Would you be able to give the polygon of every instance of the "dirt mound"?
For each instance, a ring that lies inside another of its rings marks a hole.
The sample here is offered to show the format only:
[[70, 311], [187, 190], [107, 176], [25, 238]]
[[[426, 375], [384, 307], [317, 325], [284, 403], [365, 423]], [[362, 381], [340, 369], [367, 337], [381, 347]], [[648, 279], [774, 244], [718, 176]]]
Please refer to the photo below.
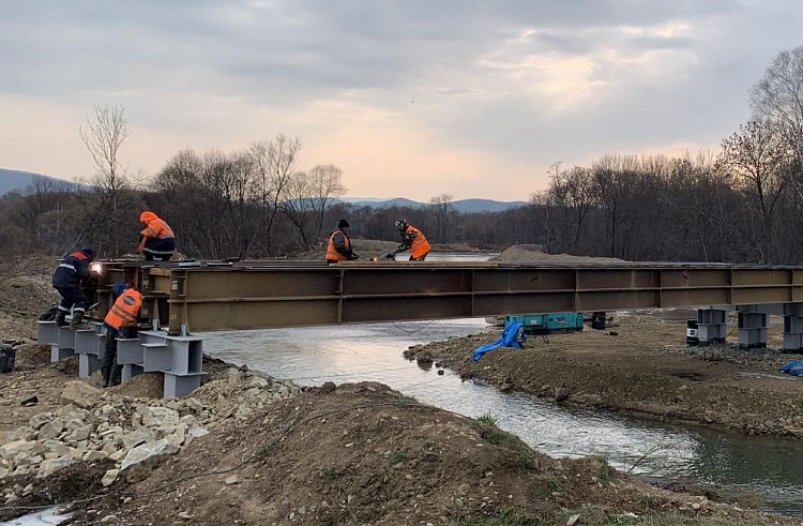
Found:
[[[582, 524], [623, 524], [636, 514], [678, 518], [670, 523], [698, 524], [695, 517], [724, 515], [726, 508], [704, 498], [670, 493], [616, 472], [600, 459], [554, 460], [533, 451], [518, 439], [497, 429], [490, 418], [473, 420], [415, 402], [379, 384], [367, 383], [339, 386], [330, 383], [267, 406], [246, 419], [233, 419], [207, 436], [198, 439], [129, 486], [116, 486], [106, 499], [87, 506], [98, 513], [78, 510], [74, 524], [90, 524], [111, 513], [120, 524], [169, 524], [180, 518], [194, 524], [271, 524], [354, 525], [459, 524], [463, 525], [520, 524], [562, 525], [578, 514]], [[727, 508], [735, 524], [758, 516]]]
[[98, 493], [102, 486], [100, 480], [107, 467], [103, 464], [92, 464], [84, 462], [79, 462], [59, 470], [45, 479], [30, 477], [14, 477], [0, 478], [0, 495], [14, 495], [15, 499], [6, 497], [5, 504], [12, 506], [0, 507], [0, 521], [7, 521], [23, 515], [27, 512], [26, 508], [37, 507], [47, 507], [73, 500], [89, 498]]
[[135, 376], [125, 383], [110, 389], [110, 391], [122, 395], [138, 398], [150, 399], [153, 398], [160, 398], [163, 396], [164, 384], [164, 377], [163, 373], [149, 372]]
[[51, 286], [51, 275], [55, 267], [57, 259], [39, 256], [32, 256], [23, 258], [14, 258], [0, 265], [0, 312], [8, 316], [37, 316], [47, 306], [58, 301], [58, 294]]
[[500, 255], [490, 259], [500, 263], [521, 263], [525, 264], [544, 263], [561, 263], [616, 264], [626, 263], [625, 261], [617, 258], [600, 257], [578, 256], [563, 254], [549, 254], [545, 252], [542, 245], [538, 244], [523, 244], [512, 246], [503, 251]]

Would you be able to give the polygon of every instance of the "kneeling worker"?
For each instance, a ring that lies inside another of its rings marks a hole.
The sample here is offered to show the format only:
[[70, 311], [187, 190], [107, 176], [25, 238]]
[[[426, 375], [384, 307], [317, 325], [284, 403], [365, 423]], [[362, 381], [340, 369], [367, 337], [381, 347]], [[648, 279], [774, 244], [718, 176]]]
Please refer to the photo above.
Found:
[[90, 248], [84, 248], [68, 254], [61, 260], [52, 277], [52, 285], [59, 292], [61, 299], [59, 303], [56, 324], [59, 328], [66, 325], [65, 316], [72, 311], [72, 319], [69, 326], [74, 329], [81, 324], [85, 311], [89, 304], [83, 289], [84, 282], [89, 278], [90, 272], [89, 266], [94, 258], [94, 251]]
[[105, 317], [103, 325], [106, 333], [105, 338], [105, 350], [102, 364], [103, 386], [108, 387], [114, 385], [119, 385], [122, 367], [116, 363], [117, 349], [117, 337], [128, 327], [135, 327], [137, 323], [137, 316], [142, 304], [142, 297], [140, 292], [127, 283], [119, 282], [114, 284], [112, 288], [113, 294], [116, 299], [113, 305]]
[[353, 253], [350, 238], [348, 234], [349, 224], [346, 220], [340, 219], [338, 223], [337, 228], [332, 231], [329, 237], [325, 258], [328, 263], [335, 263], [339, 261], [359, 259], [358, 255]]
[[150, 261], [157, 259], [164, 261], [169, 261], [175, 250], [175, 239], [174, 232], [166, 222], [159, 218], [153, 211], [143, 211], [139, 217], [139, 221], [146, 226], [141, 232], [141, 237], [137, 253], [143, 253], [146, 260]]

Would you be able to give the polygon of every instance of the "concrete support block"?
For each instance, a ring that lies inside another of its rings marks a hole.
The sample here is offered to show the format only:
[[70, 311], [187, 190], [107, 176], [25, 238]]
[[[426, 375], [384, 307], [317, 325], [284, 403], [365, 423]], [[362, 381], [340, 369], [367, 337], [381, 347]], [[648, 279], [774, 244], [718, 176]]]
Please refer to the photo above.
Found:
[[143, 350], [143, 367], [145, 372], [162, 372], [170, 370], [172, 361], [170, 349], [166, 343], [142, 343], [141, 346]]
[[185, 337], [181, 338], [176, 338], [168, 337], [167, 342], [170, 349], [171, 362], [170, 369], [171, 374], [186, 375], [197, 374], [202, 372], [202, 361], [203, 357], [202, 348], [202, 341]]
[[102, 358], [105, 353], [105, 334], [95, 334], [95, 354], [98, 358]]
[[783, 315], [786, 315], [799, 317], [803, 317], [803, 303], [797, 302], [799, 303], [787, 303], [783, 304]]
[[75, 332], [67, 326], [63, 326], [58, 328], [58, 346], [63, 349], [68, 349], [75, 350]]
[[143, 369], [141, 365], [133, 364], [124, 364], [122, 367], [121, 382], [124, 383], [143, 372]]
[[782, 352], [798, 353], [803, 348], [803, 316], [793, 315], [784, 315], [784, 326]]
[[738, 325], [739, 331], [739, 346], [745, 348], [759, 348], [766, 347], [767, 337], [768, 314], [761, 312], [744, 312], [739, 312], [739, 321]]
[[69, 357], [74, 355], [73, 349], [63, 349], [56, 345], [51, 345], [51, 351], [50, 362], [53, 363], [63, 360]]
[[698, 308], [697, 331], [697, 335], [700, 345], [704, 345], [714, 343], [724, 342], [727, 334], [727, 321], [728, 309], [723, 307]]
[[58, 328], [55, 321], [52, 321], [37, 321], [37, 339], [40, 344], [47, 345], [58, 345]]
[[97, 332], [91, 328], [89, 329], [80, 329], [74, 331], [74, 349], [77, 354], [91, 354], [97, 356]]
[[166, 372], [164, 376], [164, 389], [163, 394], [164, 398], [173, 398], [187, 395], [200, 386], [203, 374], [179, 375]]
[[142, 344], [138, 338], [117, 338], [117, 364], [143, 364], [143, 353]]
[[85, 378], [90, 376], [101, 368], [101, 362], [96, 355], [83, 353], [79, 355], [79, 372], [78, 374], [79, 378]]

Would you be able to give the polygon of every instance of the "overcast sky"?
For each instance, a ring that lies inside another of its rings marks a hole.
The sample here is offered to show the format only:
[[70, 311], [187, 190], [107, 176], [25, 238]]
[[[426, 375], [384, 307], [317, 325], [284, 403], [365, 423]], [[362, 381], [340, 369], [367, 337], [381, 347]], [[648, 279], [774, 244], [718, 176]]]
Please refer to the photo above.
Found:
[[714, 149], [749, 116], [749, 91], [779, 51], [803, 45], [803, 7], [800, 0], [534, 0], [506, 1], [412, 0], [385, 1], [37, 0], [0, 0], [0, 167], [38, 172], [68, 179], [92, 176], [92, 161], [79, 139], [78, 129], [97, 104], [124, 105], [132, 132], [121, 153], [129, 172], [148, 176], [158, 172], [166, 160], [183, 148], [232, 151], [281, 133], [302, 138], [301, 169], [328, 162], [341, 167], [349, 196], [406, 197], [422, 200], [441, 194], [514, 200], [546, 187], [548, 166], [558, 160], [566, 166], [588, 163], [605, 154], [679, 153], [685, 150]]

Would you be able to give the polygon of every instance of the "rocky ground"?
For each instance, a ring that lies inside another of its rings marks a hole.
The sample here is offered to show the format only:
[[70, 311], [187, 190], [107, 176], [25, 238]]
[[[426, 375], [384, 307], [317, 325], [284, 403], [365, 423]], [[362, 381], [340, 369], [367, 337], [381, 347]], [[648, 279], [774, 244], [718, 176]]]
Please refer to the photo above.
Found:
[[490, 418], [473, 420], [415, 402], [377, 383], [327, 385], [299, 392], [289, 385], [233, 368], [186, 398], [172, 401], [136, 399], [112, 393], [100, 393], [80, 380], [66, 383], [59, 408], [35, 416], [0, 448], [3, 467], [15, 471], [0, 478], [0, 521], [40, 505], [72, 501], [70, 524], [189, 524], [431, 525], [697, 524], [799, 524], [794, 519], [755, 513], [695, 496], [661, 490], [612, 469], [601, 459], [555, 460], [533, 451], [518, 439], [497, 429]]
[[[694, 495], [663, 490], [611, 469], [602, 459], [554, 460], [534, 451], [516, 438], [496, 428], [491, 417], [472, 420], [416, 402], [378, 384], [330, 384], [303, 391], [289, 383], [207, 359], [205, 383], [188, 398], [161, 400], [161, 377], [142, 374], [123, 386], [101, 391], [98, 375], [78, 382], [74, 359], [50, 365], [48, 349], [33, 343], [33, 315], [53, 299], [47, 287], [14, 287], [20, 278], [47, 284], [48, 273], [42, 271], [39, 281], [27, 275], [0, 281], [0, 295], [13, 292], [13, 311], [5, 303], [0, 315], [3, 338], [19, 342], [17, 371], [0, 376], [0, 521], [61, 502], [71, 508], [71, 524], [404, 525], [497, 526], [509, 525], [660, 525], [799, 524], [800, 520], [752, 512]], [[554, 376], [545, 392], [577, 394], [563, 390], [561, 376]], [[596, 346], [629, 333], [623, 322], [619, 336], [599, 333]], [[686, 367], [691, 359], [678, 349], [660, 351], [681, 358]], [[508, 351], [494, 351], [482, 367], [490, 366]], [[518, 354], [545, 352], [536, 346]], [[626, 360], [613, 360], [616, 366], [624, 371]], [[700, 364], [732, 364], [728, 361], [714, 362], [698, 360]], [[567, 346], [548, 351], [559, 356]]]
[[503, 389], [530, 392], [562, 402], [609, 410], [625, 411], [664, 420], [691, 422], [736, 429], [749, 434], [764, 434], [803, 439], [803, 379], [777, 373], [780, 364], [792, 359], [802, 359], [801, 355], [783, 354], [771, 347], [780, 343], [781, 327], [771, 327], [770, 349], [740, 350], [735, 343], [705, 347], [688, 347], [685, 343], [685, 321], [693, 312], [676, 311], [667, 313], [640, 313], [621, 316], [614, 326], [600, 332], [587, 328], [582, 332], [549, 335], [547, 340], [540, 336], [530, 336], [523, 349], [502, 348], [491, 351], [478, 361], [472, 363], [470, 356], [473, 349], [497, 338], [497, 334], [482, 334], [411, 348], [406, 355], [411, 358], [433, 359], [465, 376], [480, 378]]

